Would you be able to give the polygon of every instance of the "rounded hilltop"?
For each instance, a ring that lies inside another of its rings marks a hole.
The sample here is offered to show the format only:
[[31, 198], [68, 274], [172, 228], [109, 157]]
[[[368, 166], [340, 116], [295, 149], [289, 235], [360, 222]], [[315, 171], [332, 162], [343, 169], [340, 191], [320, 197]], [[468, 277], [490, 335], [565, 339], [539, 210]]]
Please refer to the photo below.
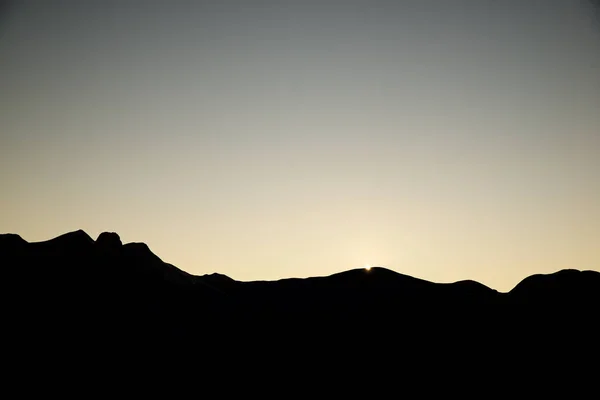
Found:
[[102, 232], [98, 237], [96, 241], [96, 245], [104, 249], [111, 250], [117, 250], [122, 247], [122, 243], [120, 238], [118, 234], [114, 232]]

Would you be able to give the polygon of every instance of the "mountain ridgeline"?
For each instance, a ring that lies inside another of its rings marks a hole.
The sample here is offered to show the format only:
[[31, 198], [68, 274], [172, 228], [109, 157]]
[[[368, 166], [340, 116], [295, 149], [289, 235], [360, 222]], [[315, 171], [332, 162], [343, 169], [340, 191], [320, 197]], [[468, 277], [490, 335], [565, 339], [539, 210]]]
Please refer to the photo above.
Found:
[[102, 233], [95, 241], [81, 229], [43, 242], [28, 242], [14, 234], [0, 235], [0, 252], [5, 276], [4, 290], [10, 297], [9, 316], [15, 340], [33, 342], [38, 349], [60, 346], [62, 352], [85, 349], [91, 343], [133, 346], [151, 343], [153, 347], [202, 346], [202, 352], [233, 352], [256, 347], [275, 353], [289, 348], [342, 350], [359, 340], [370, 341], [369, 352], [396, 352], [402, 342], [404, 355], [420, 346], [440, 350], [451, 347], [464, 351], [501, 353], [507, 349], [533, 342], [541, 345], [571, 340], [588, 345], [596, 342], [598, 333], [597, 321], [600, 302], [600, 273], [593, 271], [564, 270], [548, 275], [534, 275], [526, 278], [506, 294], [472, 281], [439, 284], [411, 277], [384, 268], [354, 269], [328, 276], [274, 281], [241, 282], [220, 274], [194, 276], [164, 262], [143, 243], [122, 244], [117, 233]]

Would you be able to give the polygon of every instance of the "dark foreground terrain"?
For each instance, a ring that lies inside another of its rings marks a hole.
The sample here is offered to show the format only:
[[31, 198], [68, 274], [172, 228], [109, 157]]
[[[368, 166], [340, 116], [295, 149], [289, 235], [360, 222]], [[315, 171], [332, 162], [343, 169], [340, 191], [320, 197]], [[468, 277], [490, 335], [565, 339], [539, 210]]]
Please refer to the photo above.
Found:
[[408, 370], [456, 376], [492, 375], [499, 381], [512, 380], [497, 371], [524, 371], [536, 375], [540, 369], [598, 372], [598, 344], [600, 329], [600, 273], [592, 271], [562, 270], [553, 274], [528, 276], [508, 293], [501, 293], [471, 280], [439, 285], [381, 268], [351, 270], [325, 277], [272, 281], [240, 282], [219, 274], [194, 276], [162, 261], [143, 243], [122, 244], [116, 233], [102, 233], [95, 241], [83, 231], [74, 231], [44, 242], [30, 243], [14, 234], [0, 235], [0, 261], [3, 273], [5, 352], [27, 366], [50, 364], [48, 373], [63, 361], [75, 369], [97, 367], [109, 358], [113, 366], [129, 362], [168, 369], [187, 363], [212, 372], [242, 370], [245, 377], [269, 374], [289, 375], [299, 379], [317, 371], [332, 376], [341, 371]]

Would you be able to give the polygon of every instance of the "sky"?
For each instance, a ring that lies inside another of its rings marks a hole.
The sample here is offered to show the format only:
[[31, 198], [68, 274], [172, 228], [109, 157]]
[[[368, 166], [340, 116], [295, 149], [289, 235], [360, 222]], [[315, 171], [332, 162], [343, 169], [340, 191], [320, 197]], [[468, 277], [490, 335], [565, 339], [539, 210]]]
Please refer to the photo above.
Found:
[[0, 20], [0, 231], [20, 234], [26, 241], [43, 241], [80, 228], [95, 238], [103, 231], [116, 231], [124, 242], [144, 242], [165, 261], [193, 274], [221, 273], [242, 281], [328, 275], [369, 264], [439, 283], [472, 279], [506, 292], [526, 276], [568, 268], [600, 270], [600, 13], [590, 1], [560, 0], [230, 1], [119, 1], [3, 1]]

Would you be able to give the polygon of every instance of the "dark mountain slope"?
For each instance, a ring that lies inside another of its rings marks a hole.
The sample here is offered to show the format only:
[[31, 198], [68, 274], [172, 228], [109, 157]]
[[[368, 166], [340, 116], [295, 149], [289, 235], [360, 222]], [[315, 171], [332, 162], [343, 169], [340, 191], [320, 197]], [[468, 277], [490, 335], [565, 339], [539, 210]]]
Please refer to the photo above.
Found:
[[[416, 361], [453, 352], [451, 357], [478, 359], [484, 355], [495, 362], [509, 362], [525, 350], [540, 353], [552, 349], [552, 354], [570, 354], [576, 347], [588, 354], [597, 347], [598, 328], [596, 322], [600, 304], [600, 272], [568, 270], [526, 278], [508, 293], [501, 293], [473, 281], [439, 284], [404, 275], [384, 268], [356, 269], [327, 276], [273, 281], [240, 282], [220, 274], [193, 276], [161, 260], [143, 243], [122, 244], [116, 233], [103, 233], [95, 241], [82, 231], [75, 231], [45, 242], [28, 243], [17, 235], [0, 235], [0, 258], [4, 277], [2, 288], [9, 301], [3, 322], [13, 343], [27, 343], [27, 351], [50, 351], [88, 356], [118, 349], [195, 354], [210, 365], [216, 362], [228, 363], [241, 357], [257, 358], [311, 360], [315, 357], [334, 357], [338, 365], [350, 357], [372, 360], [393, 357]], [[568, 348], [556, 344], [569, 343]]]
[[509, 293], [511, 298], [518, 303], [528, 303], [538, 305], [554, 305], [582, 303], [582, 307], [589, 301], [597, 301], [599, 295], [598, 290], [600, 283], [600, 273], [593, 271], [582, 271], [571, 269], [565, 269], [552, 274], [538, 274], [527, 277], [518, 284]]

